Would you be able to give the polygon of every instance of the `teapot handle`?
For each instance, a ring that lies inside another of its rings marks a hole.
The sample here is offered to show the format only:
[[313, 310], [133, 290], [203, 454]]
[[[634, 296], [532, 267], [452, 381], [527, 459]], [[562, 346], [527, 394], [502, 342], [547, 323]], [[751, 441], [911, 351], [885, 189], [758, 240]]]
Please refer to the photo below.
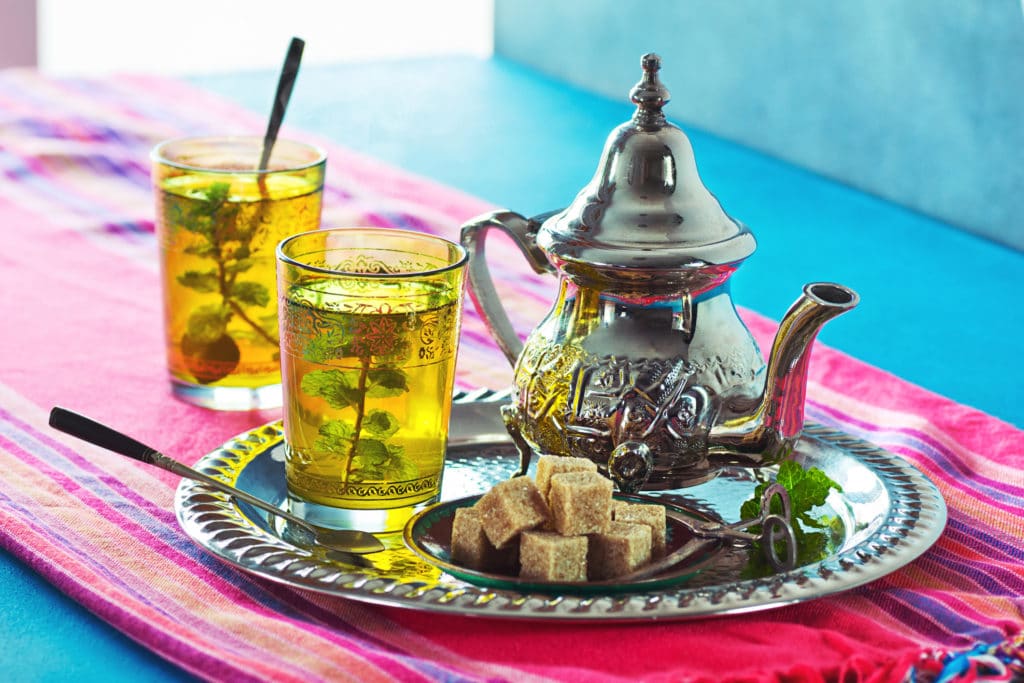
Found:
[[468, 273], [470, 294], [489, 332], [512, 365], [516, 363], [523, 345], [512, 325], [495, 289], [486, 260], [485, 247], [487, 233], [493, 228], [497, 228], [510, 236], [523, 254], [534, 271], [540, 274], [556, 272], [536, 243], [536, 236], [540, 226], [553, 212], [528, 219], [517, 213], [505, 209], [478, 216], [464, 225], [461, 230], [461, 242], [470, 254]]

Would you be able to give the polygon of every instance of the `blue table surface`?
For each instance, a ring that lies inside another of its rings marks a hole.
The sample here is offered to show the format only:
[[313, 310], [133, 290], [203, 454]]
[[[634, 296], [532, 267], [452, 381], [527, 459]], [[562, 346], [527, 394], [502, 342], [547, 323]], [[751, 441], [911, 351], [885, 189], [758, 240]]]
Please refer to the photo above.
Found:
[[[753, 228], [760, 247], [734, 276], [733, 297], [741, 305], [778, 319], [808, 281], [839, 281], [859, 291], [863, 301], [857, 310], [827, 324], [819, 338], [825, 343], [943, 395], [1024, 427], [1024, 374], [1018, 366], [1024, 320], [1018, 297], [1024, 289], [1024, 254], [692, 128], [674, 118], [671, 102], [666, 111], [691, 137], [702, 178], [729, 213]], [[616, 102], [575, 89], [501, 59], [442, 58], [427, 60], [304, 68], [295, 88], [286, 123], [527, 215], [565, 206], [593, 175], [607, 134], [633, 113], [625, 95], [633, 83], [623, 83], [623, 97]], [[53, 588], [24, 563], [0, 551], [0, 672], [10, 679], [102, 681], [182, 680], [190, 676], [132, 642]], [[191, 78], [195, 83], [258, 111], [269, 111], [276, 73], [255, 72]]]

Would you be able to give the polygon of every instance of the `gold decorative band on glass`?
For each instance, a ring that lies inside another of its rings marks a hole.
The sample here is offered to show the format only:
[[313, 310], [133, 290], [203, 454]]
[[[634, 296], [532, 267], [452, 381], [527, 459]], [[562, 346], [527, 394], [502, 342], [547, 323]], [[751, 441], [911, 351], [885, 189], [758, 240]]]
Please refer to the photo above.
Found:
[[425, 233], [381, 228], [334, 228], [291, 236], [278, 246], [278, 282], [287, 486], [292, 510], [318, 524], [378, 531], [398, 531], [415, 510], [436, 500], [440, 492], [456, 363], [467, 252], [461, 245]]

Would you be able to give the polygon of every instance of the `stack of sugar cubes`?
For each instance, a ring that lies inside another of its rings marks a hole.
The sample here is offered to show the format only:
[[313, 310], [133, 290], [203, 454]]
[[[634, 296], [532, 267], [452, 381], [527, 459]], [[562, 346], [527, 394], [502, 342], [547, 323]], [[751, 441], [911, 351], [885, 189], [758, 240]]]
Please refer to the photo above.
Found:
[[542, 455], [538, 462], [535, 481], [526, 476], [520, 476], [497, 484], [471, 507], [458, 508], [454, 515], [451, 544], [451, 558], [454, 563], [475, 570], [514, 575], [533, 580], [549, 582], [605, 581], [628, 574], [665, 554], [666, 518], [664, 506], [613, 500], [613, 483], [598, 472], [595, 463], [583, 458]]

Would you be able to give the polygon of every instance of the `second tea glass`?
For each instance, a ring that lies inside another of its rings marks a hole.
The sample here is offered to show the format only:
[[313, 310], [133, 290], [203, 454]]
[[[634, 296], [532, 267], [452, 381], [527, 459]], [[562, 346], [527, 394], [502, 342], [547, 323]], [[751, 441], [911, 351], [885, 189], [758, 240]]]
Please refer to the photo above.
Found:
[[277, 140], [267, 169], [258, 168], [263, 145], [262, 138], [228, 137], [171, 139], [153, 149], [153, 182], [157, 205], [156, 226], [161, 255], [167, 359], [173, 394], [186, 401], [213, 409], [242, 410], [281, 406], [274, 249], [284, 236], [319, 228], [326, 155], [316, 147], [287, 140]]
[[278, 247], [278, 278], [287, 488], [292, 511], [320, 525], [387, 532], [399, 530], [416, 510], [438, 499], [442, 479], [459, 336], [467, 251], [459, 245], [424, 233], [378, 228], [340, 228], [310, 232], [285, 239]]

